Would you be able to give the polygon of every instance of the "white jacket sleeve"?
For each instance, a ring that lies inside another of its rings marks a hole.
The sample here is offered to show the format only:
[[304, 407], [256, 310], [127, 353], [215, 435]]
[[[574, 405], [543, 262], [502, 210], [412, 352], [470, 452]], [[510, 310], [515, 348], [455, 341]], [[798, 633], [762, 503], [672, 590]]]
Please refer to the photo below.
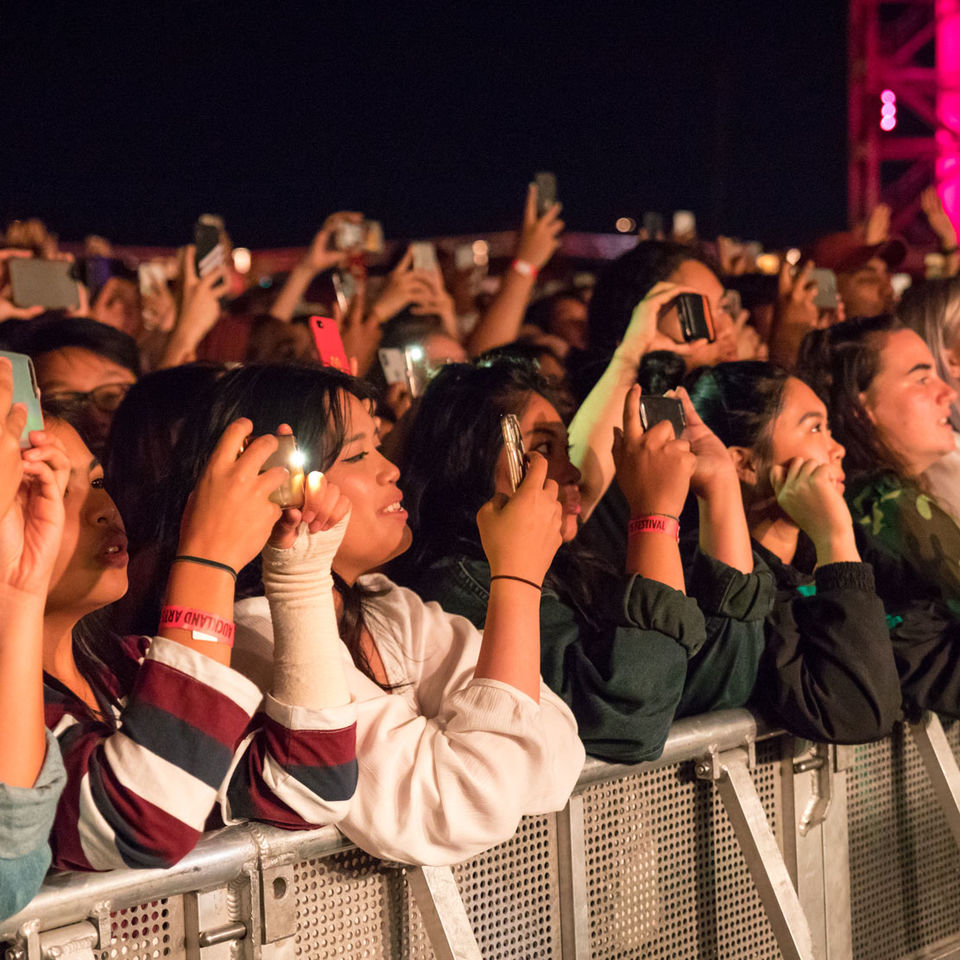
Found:
[[[497, 681], [472, 679], [482, 636], [466, 619], [447, 614], [435, 603], [424, 604], [417, 595], [379, 576], [364, 577], [364, 585], [380, 593], [365, 606], [365, 616], [394, 690], [387, 693], [349, 664], [348, 683], [358, 707], [357, 738], [358, 784], [349, 812], [337, 825], [354, 843], [375, 856], [403, 862], [442, 865], [459, 862], [512, 837], [522, 816], [558, 810], [565, 804], [582, 768], [584, 753], [573, 717], [566, 705], [542, 683], [539, 704], [513, 687]], [[237, 645], [263, 645], [268, 626], [265, 622], [266, 604], [253, 599], [237, 605]]]

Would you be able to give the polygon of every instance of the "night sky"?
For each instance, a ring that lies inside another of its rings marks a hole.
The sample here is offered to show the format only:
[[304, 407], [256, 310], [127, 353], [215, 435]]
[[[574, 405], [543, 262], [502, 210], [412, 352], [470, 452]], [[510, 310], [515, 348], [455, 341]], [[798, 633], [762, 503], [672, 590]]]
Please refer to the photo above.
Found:
[[568, 229], [610, 232], [617, 216], [682, 207], [695, 210], [704, 236], [721, 231], [774, 244], [799, 242], [845, 225], [846, 5], [839, 0], [788, 5], [776, 2], [508, 4], [301, 4], [129, 3], [50, 4], [0, 0], [0, 219], [39, 215], [66, 240], [97, 232], [119, 243], [186, 243], [199, 212], [221, 212], [236, 243], [255, 247], [304, 244], [328, 211], [357, 208], [383, 221], [388, 238], [509, 228], [517, 222], [525, 185], [536, 169], [556, 170]]

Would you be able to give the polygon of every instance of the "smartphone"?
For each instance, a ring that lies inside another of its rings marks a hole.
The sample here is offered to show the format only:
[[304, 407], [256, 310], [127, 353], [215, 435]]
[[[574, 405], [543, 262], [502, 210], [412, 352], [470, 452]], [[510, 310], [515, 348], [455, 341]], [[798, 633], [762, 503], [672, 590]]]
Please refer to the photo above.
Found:
[[813, 302], [818, 308], [835, 310], [837, 306], [837, 277], [833, 270], [822, 268], [815, 268], [811, 274], [811, 280], [817, 284], [817, 292]]
[[518, 419], [513, 413], [501, 416], [500, 421], [505, 450], [506, 450], [511, 489], [514, 493], [525, 476], [525, 452]]
[[654, 240], [662, 239], [664, 235], [664, 217], [658, 212], [648, 211], [643, 214], [642, 221], [642, 226], [646, 233], [648, 238]]
[[422, 395], [426, 387], [429, 377], [429, 370], [425, 352], [422, 346], [418, 344], [411, 344], [403, 349], [403, 357], [406, 380], [411, 397], [416, 398]]
[[12, 403], [25, 403], [28, 413], [27, 421], [19, 441], [21, 449], [30, 448], [29, 435], [31, 431], [44, 429], [40, 400], [40, 392], [33, 363], [30, 357], [24, 354], [0, 350], [0, 355], [9, 358], [13, 369], [13, 390]]
[[384, 232], [381, 222], [376, 220], [365, 220], [363, 223], [364, 234], [363, 239], [363, 248], [364, 252], [372, 254], [380, 254], [384, 252], [385, 246]]
[[687, 210], [678, 210], [674, 212], [672, 222], [672, 233], [674, 238], [691, 238], [696, 236], [696, 222], [694, 212]]
[[138, 286], [141, 297], [148, 297], [165, 288], [167, 284], [166, 270], [162, 263], [154, 262], [147, 262], [137, 265]]
[[658, 423], [665, 420], [669, 421], [674, 429], [675, 437], [680, 437], [685, 427], [685, 417], [680, 399], [672, 397], [653, 395], [642, 395], [640, 399], [640, 415], [642, 425], [645, 431], [650, 429]]
[[341, 221], [338, 225], [335, 234], [335, 245], [337, 250], [344, 251], [353, 250], [363, 246], [365, 237], [364, 224], [352, 221]]
[[291, 434], [277, 434], [278, 448], [264, 463], [259, 472], [263, 473], [274, 467], [281, 466], [288, 470], [289, 475], [286, 481], [269, 495], [270, 501], [283, 508], [291, 507], [302, 508], [305, 500], [304, 455], [299, 451], [295, 437]]
[[332, 282], [337, 302], [342, 314], [346, 315], [347, 312], [356, 292], [356, 281], [352, 273], [348, 270], [338, 270], [333, 272], [332, 277]]
[[703, 339], [713, 342], [715, 338], [713, 319], [709, 303], [703, 295], [688, 293], [682, 293], [673, 301], [678, 313], [682, 335], [686, 342]]
[[32, 258], [12, 258], [7, 262], [12, 292], [12, 299], [15, 306], [20, 307], [41, 306], [50, 310], [66, 310], [78, 308], [80, 303], [79, 285], [74, 273], [74, 265], [67, 260], [44, 260]]
[[224, 226], [222, 218], [212, 214], [203, 214], [198, 219], [194, 227], [195, 265], [197, 276], [202, 278], [219, 267], [224, 263], [224, 249], [221, 239]]
[[548, 171], [540, 171], [535, 174], [534, 181], [537, 188], [537, 216], [541, 217], [553, 206], [557, 199], [557, 179], [555, 173]]
[[407, 382], [407, 367], [404, 355], [404, 351], [398, 348], [379, 348], [378, 353], [379, 361], [384, 374], [385, 380], [388, 385]]
[[321, 365], [332, 367], [346, 373], [350, 373], [349, 364], [338, 328], [335, 319], [317, 316], [310, 316], [309, 323]]
[[435, 244], [428, 242], [416, 242], [411, 244], [412, 258], [412, 265], [415, 270], [431, 271], [431, 272], [439, 270]]

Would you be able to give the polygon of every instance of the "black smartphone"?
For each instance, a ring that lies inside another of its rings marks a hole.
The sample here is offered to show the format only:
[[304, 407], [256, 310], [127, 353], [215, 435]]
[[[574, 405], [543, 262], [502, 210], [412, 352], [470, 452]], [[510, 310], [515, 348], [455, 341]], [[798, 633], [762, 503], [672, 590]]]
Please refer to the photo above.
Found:
[[30, 357], [25, 354], [0, 350], [0, 356], [5, 356], [10, 360], [13, 370], [13, 390], [12, 403], [25, 403], [28, 413], [27, 421], [19, 441], [22, 450], [30, 447], [29, 432], [44, 429], [40, 399], [40, 392], [33, 363]]
[[705, 339], [711, 342], [715, 339], [714, 325], [709, 303], [702, 295], [690, 293], [679, 294], [674, 303], [677, 309], [683, 338], [687, 342], [700, 339]]
[[506, 451], [512, 491], [516, 491], [525, 476], [525, 452], [518, 419], [514, 414], [502, 415], [500, 420], [502, 434]]
[[540, 218], [553, 206], [557, 199], [557, 179], [555, 173], [548, 171], [541, 171], [536, 173], [534, 179], [537, 189], [537, 214]]
[[665, 420], [671, 422], [676, 438], [681, 435], [685, 427], [685, 417], [681, 401], [677, 398], [658, 395], [642, 395], [640, 399], [640, 415], [642, 425], [645, 431], [650, 429], [658, 423]]
[[211, 214], [203, 214], [198, 219], [194, 227], [195, 265], [197, 276], [203, 277], [224, 263], [224, 251], [221, 239], [224, 226], [221, 218]]

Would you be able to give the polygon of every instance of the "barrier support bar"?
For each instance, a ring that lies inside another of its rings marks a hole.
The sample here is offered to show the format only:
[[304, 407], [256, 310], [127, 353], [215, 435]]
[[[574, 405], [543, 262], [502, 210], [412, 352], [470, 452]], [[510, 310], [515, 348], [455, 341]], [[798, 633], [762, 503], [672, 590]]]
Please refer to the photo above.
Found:
[[426, 931], [437, 960], [483, 960], [454, 877], [450, 867], [421, 866], [407, 868], [406, 878], [421, 914]]
[[907, 724], [911, 735], [922, 759], [932, 787], [956, 842], [960, 847], [960, 770], [938, 716], [931, 712], [926, 712], [919, 722]]

